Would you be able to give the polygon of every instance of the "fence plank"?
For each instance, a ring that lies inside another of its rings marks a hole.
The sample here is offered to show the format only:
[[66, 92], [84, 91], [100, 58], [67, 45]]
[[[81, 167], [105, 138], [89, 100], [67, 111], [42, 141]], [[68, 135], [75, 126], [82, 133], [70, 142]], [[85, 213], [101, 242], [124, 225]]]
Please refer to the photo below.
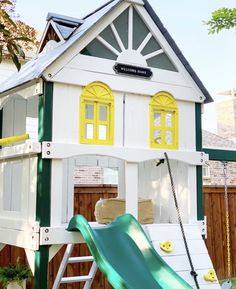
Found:
[[[224, 187], [210, 187], [204, 187], [204, 200], [205, 214], [207, 217], [207, 225], [208, 237], [206, 241], [206, 244], [213, 263], [219, 279], [223, 279], [227, 278], [227, 251], [226, 228], [226, 215], [225, 196]], [[235, 208], [236, 204], [236, 187], [228, 187], [229, 206], [230, 228], [231, 252], [231, 266], [232, 272], [231, 277], [236, 276], [236, 212]]]

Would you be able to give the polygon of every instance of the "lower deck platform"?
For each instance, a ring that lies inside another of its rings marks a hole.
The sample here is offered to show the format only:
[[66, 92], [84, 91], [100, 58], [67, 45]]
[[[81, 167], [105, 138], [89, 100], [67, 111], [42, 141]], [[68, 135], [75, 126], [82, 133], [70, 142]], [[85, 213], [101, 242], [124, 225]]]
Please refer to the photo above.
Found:
[[[194, 288], [195, 288], [194, 280], [190, 273], [191, 269], [187, 255], [181, 231], [179, 224], [150, 224], [142, 226], [150, 239], [154, 247], [158, 253], [170, 267], [184, 279]], [[208, 253], [203, 236], [202, 226], [201, 222], [190, 224], [185, 224], [184, 229], [189, 249], [194, 267], [198, 275], [198, 281], [201, 289], [221, 289], [218, 281], [211, 282], [205, 280], [204, 275], [208, 273], [209, 270], [213, 269], [213, 265]], [[84, 243], [85, 241], [79, 232], [68, 232], [66, 229], [67, 225], [61, 227], [42, 227], [35, 236], [40, 239], [36, 243], [34, 239], [34, 244], [38, 244], [38, 247], [46, 245], [50, 246], [49, 257], [50, 261], [55, 256], [62, 245], [69, 244]], [[168, 241], [171, 243], [172, 251], [168, 253], [161, 250], [160, 243], [164, 243]], [[30, 264], [34, 263], [32, 259], [37, 248], [35, 246], [33, 251], [32, 249], [29, 255], [29, 248], [27, 256], [31, 258]], [[90, 223], [91, 227], [104, 226], [95, 222]], [[25, 233], [22, 231], [18, 232], [21, 236]]]

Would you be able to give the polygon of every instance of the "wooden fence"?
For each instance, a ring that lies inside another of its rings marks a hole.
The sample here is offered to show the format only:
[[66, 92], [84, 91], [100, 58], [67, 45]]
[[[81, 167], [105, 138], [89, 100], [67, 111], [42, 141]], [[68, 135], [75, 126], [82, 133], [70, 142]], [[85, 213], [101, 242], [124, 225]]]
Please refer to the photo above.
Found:
[[[208, 249], [210, 255], [219, 279], [223, 279], [227, 277], [227, 252], [226, 229], [226, 213], [225, 198], [224, 187], [204, 187], [204, 198], [205, 214], [207, 217], [207, 238], [206, 242]], [[236, 277], [236, 187], [228, 187], [229, 207], [230, 231], [231, 255], [231, 260], [232, 276]]]
[[[227, 250], [226, 237], [225, 207], [224, 188], [222, 187], [204, 187], [204, 198], [205, 214], [207, 217], [207, 229], [208, 233], [206, 242], [208, 249], [219, 279], [227, 278], [226, 255]], [[116, 197], [117, 193], [117, 188], [113, 186], [99, 186], [97, 187], [75, 187], [75, 214], [79, 213], [84, 215], [89, 221], [94, 221], [94, 208], [97, 201], [101, 198], [105, 198]], [[228, 189], [229, 197], [230, 224], [231, 242], [231, 260], [232, 276], [236, 276], [236, 187], [231, 187]], [[17, 257], [20, 256], [22, 262], [26, 261], [24, 250], [19, 248], [7, 246], [0, 252], [0, 266], [4, 266], [10, 263], [15, 263]], [[65, 245], [49, 264], [49, 288], [51, 288], [63, 255], [65, 249]], [[67, 276], [82, 275], [87, 274], [89, 269], [89, 264], [83, 263], [85, 264], [68, 265]], [[112, 288], [102, 276], [99, 271], [96, 275], [93, 289], [110, 289]], [[85, 244], [75, 245], [73, 255], [88, 255], [89, 253]], [[61, 284], [60, 289], [83, 289], [83, 283], [78, 284], [62, 285]], [[32, 284], [28, 284], [27, 289], [33, 288]]]

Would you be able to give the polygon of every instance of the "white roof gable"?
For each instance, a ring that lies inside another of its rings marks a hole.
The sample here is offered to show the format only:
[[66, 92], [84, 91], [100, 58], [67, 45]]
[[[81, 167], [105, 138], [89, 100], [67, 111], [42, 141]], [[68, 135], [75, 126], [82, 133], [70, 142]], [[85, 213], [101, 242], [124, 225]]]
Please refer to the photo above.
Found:
[[168, 44], [174, 53], [176, 59], [182, 63], [183, 67], [191, 78], [200, 94], [204, 96], [206, 103], [212, 101], [212, 98], [188, 62], [185, 58], [168, 32], [150, 5], [147, 0], [112, 0], [101, 7], [84, 18], [81, 25], [75, 31], [65, 42], [62, 41], [58, 46], [44, 54], [40, 54], [23, 66], [20, 72], [15, 74], [11, 78], [1, 85], [0, 94], [4, 95], [8, 94], [10, 90], [14, 89], [19, 86], [26, 84], [43, 76], [43, 74], [49, 66], [50, 66], [70, 48], [74, 44], [102, 19], [107, 14], [117, 6], [120, 2], [125, 2], [143, 6], [146, 11], [151, 18]]

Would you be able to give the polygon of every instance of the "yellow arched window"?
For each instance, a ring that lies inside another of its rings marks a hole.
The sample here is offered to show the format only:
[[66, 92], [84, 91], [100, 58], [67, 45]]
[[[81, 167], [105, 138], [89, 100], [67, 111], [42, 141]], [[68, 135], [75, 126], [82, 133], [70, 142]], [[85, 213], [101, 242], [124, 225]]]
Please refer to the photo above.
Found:
[[112, 92], [108, 86], [101, 82], [93, 82], [85, 87], [82, 92], [80, 102], [80, 142], [90, 144], [98, 144], [109, 145], [113, 144], [114, 134], [114, 98]]
[[166, 92], [159, 92], [152, 97], [150, 104], [150, 146], [153, 148], [157, 148], [178, 149], [178, 108], [175, 100], [173, 96]]

